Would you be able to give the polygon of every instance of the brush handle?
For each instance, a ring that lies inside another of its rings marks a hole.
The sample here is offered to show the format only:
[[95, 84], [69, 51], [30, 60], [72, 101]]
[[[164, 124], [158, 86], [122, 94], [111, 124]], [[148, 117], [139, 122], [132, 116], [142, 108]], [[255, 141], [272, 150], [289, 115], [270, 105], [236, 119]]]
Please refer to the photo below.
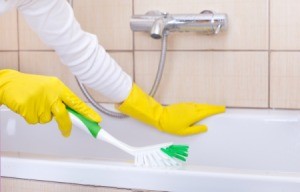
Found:
[[98, 135], [97, 139], [101, 140], [113, 145], [118, 148], [134, 156], [136, 154], [133, 152], [137, 151], [135, 149], [137, 148], [130, 146], [114, 137], [106, 131], [103, 129], [101, 129], [100, 133]]
[[97, 122], [92, 121], [88, 119], [74, 110], [68, 107], [66, 108], [69, 113], [69, 115], [74, 126], [75, 125], [79, 128], [91, 135], [96, 139], [101, 129]]
[[90, 135], [99, 140], [101, 140], [113, 145], [118, 148], [132, 155], [134, 155], [135, 148], [126, 144], [123, 142], [117, 139], [111, 135], [99, 126], [97, 123], [90, 120], [73, 110], [69, 108], [67, 108], [71, 120], [73, 124], [74, 125]]

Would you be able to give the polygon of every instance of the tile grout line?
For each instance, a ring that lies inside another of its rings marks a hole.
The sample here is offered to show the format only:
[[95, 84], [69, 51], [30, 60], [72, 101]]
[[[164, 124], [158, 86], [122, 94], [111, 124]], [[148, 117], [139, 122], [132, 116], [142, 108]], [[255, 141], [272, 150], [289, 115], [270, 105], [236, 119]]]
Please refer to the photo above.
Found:
[[[255, 50], [229, 50], [231, 49], [225, 50], [195, 50], [197, 49], [189, 50], [182, 50], [178, 49], [179, 50], [177, 50], [172, 49], [167, 51], [174, 52], [300, 52], [300, 50], [274, 50], [270, 49], [260, 50], [261, 49]], [[50, 49], [46, 50], [37, 50], [30, 49], [22, 50], [24, 49], [20, 49], [16, 50], [0, 50], [0, 52], [19, 52], [17, 51], [24, 52], [53, 52], [55, 51]], [[134, 49], [135, 51], [144, 52], [159, 52], [162, 50], [154, 49], [150, 50]], [[108, 49], [105, 51], [110, 52], [131, 52], [134, 50], [110, 50]]]
[[19, 72], [21, 67], [20, 60], [20, 36], [19, 21], [19, 13], [17, 10], [17, 14], [16, 12], [17, 16], [17, 19], [16, 17], [17, 21], [17, 41], [18, 47], [17, 51], [18, 59], [18, 70]]
[[[135, 54], [135, 36], [133, 31], [132, 34], [132, 53], [133, 61], [132, 76], [134, 83], [135, 81], [135, 67], [136, 63]], [[136, 14], [135, 13], [135, 9], [134, 11], [135, 5], [135, 0], [132, 0], [132, 15]]]
[[268, 0], [268, 108], [271, 108], [271, 0]]
[[[177, 49], [179, 50], [170, 49], [167, 51], [174, 52], [300, 52], [300, 50], [278, 50], [266, 49], [248, 50], [229, 50], [231, 49], [223, 50], [220, 49], [216, 50], [199, 50], [195, 49], [191, 50], [183, 50]], [[133, 51], [146, 52], [159, 52], [162, 50], [156, 49], [151, 49], [147, 50], [139, 49], [135, 49], [135, 47], [133, 44], [133, 49], [135, 50], [116, 50], [106, 49], [107, 52], [129, 52], [129, 53]], [[35, 49], [37, 50], [31, 49], [20, 49], [16, 50], [0, 50], [0, 52], [18, 52], [16, 51], [25, 52], [53, 52], [55, 51], [50, 49], [44, 50], [39, 49], [41, 50]], [[133, 39], [135, 40], [134, 36], [133, 34]]]

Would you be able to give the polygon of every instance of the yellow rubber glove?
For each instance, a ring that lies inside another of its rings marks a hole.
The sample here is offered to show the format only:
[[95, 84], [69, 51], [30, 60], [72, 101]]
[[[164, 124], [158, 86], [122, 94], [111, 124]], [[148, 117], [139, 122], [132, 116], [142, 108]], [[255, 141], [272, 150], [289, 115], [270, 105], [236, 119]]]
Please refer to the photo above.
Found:
[[200, 133], [207, 131], [207, 127], [204, 125], [193, 125], [197, 122], [203, 119], [212, 115], [225, 112], [225, 107], [205, 104], [187, 103], [183, 103], [175, 104], [168, 106], [163, 106], [157, 102], [151, 97], [142, 91], [138, 86], [134, 84], [130, 94], [126, 100], [121, 104], [117, 107], [121, 112], [150, 125], [151, 125], [162, 131], [173, 134], [178, 135], [190, 135]]
[[0, 103], [5, 105], [13, 111], [23, 116], [26, 121], [31, 124], [51, 122], [53, 115], [63, 136], [67, 137], [70, 135], [72, 126], [65, 104], [85, 116], [89, 119], [97, 122], [101, 122], [101, 117], [79, 98], [56, 77], [52, 77], [36, 75], [25, 74], [17, 71], [7, 69], [5, 70], [0, 70]]

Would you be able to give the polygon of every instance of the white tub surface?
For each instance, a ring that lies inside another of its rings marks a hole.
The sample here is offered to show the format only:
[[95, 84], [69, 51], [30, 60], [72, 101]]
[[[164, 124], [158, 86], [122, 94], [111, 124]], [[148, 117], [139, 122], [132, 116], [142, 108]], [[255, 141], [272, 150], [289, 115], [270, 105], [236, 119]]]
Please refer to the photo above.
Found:
[[61, 137], [54, 121], [45, 125], [27, 125], [23, 119], [2, 106], [0, 110], [1, 140], [1, 176], [40, 180], [104, 186], [167, 191], [197, 192], [202, 191], [208, 192], [213, 191], [274, 192], [281, 191], [300, 192], [300, 111], [276, 110], [228, 109], [225, 114], [217, 115], [203, 121], [209, 128], [208, 133], [187, 137], [176, 137], [161, 133], [152, 128], [130, 119], [117, 120], [103, 115], [102, 127], [119, 139], [133, 146], [142, 146], [172, 141], [176, 143], [184, 143], [190, 145], [190, 156], [187, 164], [182, 169], [162, 169], [133, 167], [132, 157], [110, 145], [93, 139], [79, 130], [74, 129], [70, 138], [66, 139]]

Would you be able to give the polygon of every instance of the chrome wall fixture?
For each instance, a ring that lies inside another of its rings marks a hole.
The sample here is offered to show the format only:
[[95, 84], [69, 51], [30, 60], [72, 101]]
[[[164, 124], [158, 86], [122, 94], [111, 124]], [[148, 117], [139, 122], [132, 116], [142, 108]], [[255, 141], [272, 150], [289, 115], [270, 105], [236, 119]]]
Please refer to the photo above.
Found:
[[170, 14], [165, 12], [155, 11], [150, 11], [143, 15], [134, 15], [131, 19], [130, 24], [132, 31], [136, 32], [141, 31], [145, 32], [149, 32], [150, 36], [155, 39], [160, 39], [163, 33], [176, 32], [196, 32], [207, 35], [212, 35], [217, 34], [222, 31], [226, 30], [228, 23], [228, 19], [226, 14], [220, 13], [216, 13], [212, 11], [208, 10], [204, 10], [199, 14]]

